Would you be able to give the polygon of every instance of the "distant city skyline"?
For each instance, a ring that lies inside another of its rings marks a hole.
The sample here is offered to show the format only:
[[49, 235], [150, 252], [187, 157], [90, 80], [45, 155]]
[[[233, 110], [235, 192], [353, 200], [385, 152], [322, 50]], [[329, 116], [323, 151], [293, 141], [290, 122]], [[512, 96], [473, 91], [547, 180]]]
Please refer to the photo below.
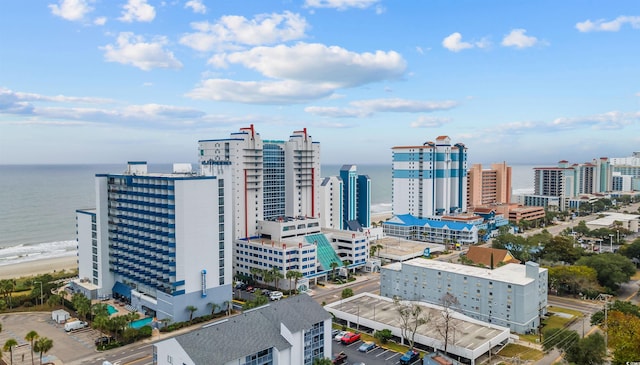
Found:
[[445, 135], [468, 148], [469, 163], [492, 163], [554, 165], [561, 159], [580, 164], [599, 157], [629, 157], [640, 143], [640, 69], [637, 65], [640, 40], [640, 14], [636, 1], [596, 2], [566, 1], [508, 2], [441, 2], [370, 0], [318, 0], [288, 1], [240, 0], [231, 2], [131, 0], [50, 0], [43, 2], [0, 2], [0, 33], [11, 36], [0, 37], [0, 164], [120, 163], [139, 159], [153, 163], [197, 161], [198, 140], [223, 137], [253, 123], [263, 139], [280, 139], [292, 131], [307, 128], [314, 141], [321, 142], [322, 164], [391, 164], [393, 146], [419, 145]]

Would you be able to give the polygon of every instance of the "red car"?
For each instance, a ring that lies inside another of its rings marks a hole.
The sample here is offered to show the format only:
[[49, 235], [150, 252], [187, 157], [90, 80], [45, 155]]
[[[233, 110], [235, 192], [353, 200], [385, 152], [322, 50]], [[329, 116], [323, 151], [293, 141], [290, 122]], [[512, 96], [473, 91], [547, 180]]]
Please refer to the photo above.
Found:
[[349, 332], [343, 336], [341, 340], [342, 344], [349, 345], [347, 344], [351, 344], [359, 340], [361, 336], [359, 333], [355, 333]]

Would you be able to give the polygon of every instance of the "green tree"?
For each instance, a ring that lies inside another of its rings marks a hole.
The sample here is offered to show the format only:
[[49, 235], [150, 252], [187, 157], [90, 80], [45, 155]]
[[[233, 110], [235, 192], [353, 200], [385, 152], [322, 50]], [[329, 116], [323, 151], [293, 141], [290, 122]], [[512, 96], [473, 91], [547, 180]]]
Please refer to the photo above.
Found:
[[50, 339], [46, 337], [40, 337], [35, 341], [34, 346], [34, 351], [39, 352], [40, 354], [40, 362], [42, 365], [42, 359], [43, 355], [53, 348], [53, 340]]
[[30, 345], [31, 358], [32, 364], [33, 365], [34, 361], [33, 357], [34, 347], [34, 341], [38, 339], [39, 338], [39, 334], [36, 331], [32, 330], [28, 332], [25, 337], [25, 340], [29, 341]]
[[342, 299], [345, 299], [350, 297], [354, 295], [354, 293], [352, 289], [350, 288], [345, 288], [344, 290], [343, 288], [341, 295]]
[[386, 344], [393, 336], [392, 331], [388, 329], [382, 329], [384, 330], [379, 330], [374, 333], [374, 338], [378, 339], [382, 344]]
[[596, 270], [587, 266], [567, 266], [563, 265], [548, 268], [548, 282], [550, 289], [554, 289], [558, 291], [558, 293], [567, 293], [574, 294], [583, 293], [583, 294], [600, 292], [601, 288], [598, 283]]
[[189, 322], [191, 322], [192, 321], [194, 312], [195, 312], [199, 309], [198, 308], [192, 305], [188, 305], [186, 308], [186, 312], [187, 311], [190, 313], [189, 318]]
[[640, 238], [636, 238], [631, 244], [627, 245], [621, 247], [619, 252], [626, 257], [630, 259], [633, 259], [640, 260]]
[[547, 243], [544, 246], [541, 257], [546, 260], [553, 262], [561, 261], [567, 263], [572, 264], [580, 258], [583, 250], [574, 246], [573, 239], [565, 236], [555, 236]]
[[617, 291], [622, 283], [629, 281], [630, 277], [635, 274], [636, 270], [635, 265], [627, 258], [618, 254], [606, 253], [596, 255], [583, 257], [576, 262], [576, 265], [588, 266], [596, 270], [598, 281], [600, 285], [607, 288], [613, 292]]
[[614, 364], [626, 364], [640, 359], [640, 318], [632, 314], [624, 313], [617, 311], [610, 311], [607, 323], [609, 340], [609, 344], [614, 350]]
[[207, 305], [211, 307], [211, 316], [213, 317], [215, 314], [216, 310], [220, 309], [221, 308], [219, 304], [213, 302], [209, 302]]
[[87, 315], [91, 310], [91, 301], [82, 294], [80, 293], [75, 293], [72, 297], [71, 301], [79, 317], [86, 320], [87, 319]]
[[565, 346], [565, 358], [570, 364], [601, 365], [605, 363], [606, 350], [604, 338], [598, 331], [584, 338], [580, 339], [575, 343]]
[[332, 272], [332, 280], [335, 281], [335, 272], [339, 265], [337, 262], [333, 261], [330, 265]]
[[[617, 300], [610, 304], [608, 310], [611, 311], [616, 311], [624, 314], [628, 314], [640, 318], [640, 306], [639, 306], [627, 301]], [[591, 325], [600, 325], [604, 320], [604, 310], [601, 310], [592, 314], [591, 321]]]
[[12, 365], [13, 363], [13, 348], [18, 345], [18, 343], [14, 338], [11, 338], [7, 339], [3, 347], [4, 352], [5, 351], [9, 351], [10, 353], [10, 364]]
[[[297, 292], [297, 287], [298, 281], [299, 279], [304, 277], [302, 273], [299, 271], [293, 270], [289, 270], [291, 271], [287, 271], [286, 276], [288, 280], [289, 278], [289, 286], [290, 290], [289, 291], [289, 295], [291, 295], [293, 289], [294, 289], [294, 287]], [[294, 285], [292, 288], [291, 284], [291, 281], [294, 280]]]
[[277, 266], [272, 266], [270, 270], [269, 270], [273, 283], [274, 281], [274, 286], [275, 286], [277, 290], [279, 287], [279, 280], [284, 278], [284, 276], [280, 270]]
[[6, 303], [8, 304], [9, 308], [12, 308], [12, 294], [15, 290], [15, 288], [16, 284], [14, 280], [10, 279], [3, 279], [5, 280], [0, 280], [0, 292], [2, 295]]
[[61, 302], [61, 298], [60, 296], [56, 294], [52, 294], [48, 299], [47, 301], [47, 305], [52, 308], [59, 304]]

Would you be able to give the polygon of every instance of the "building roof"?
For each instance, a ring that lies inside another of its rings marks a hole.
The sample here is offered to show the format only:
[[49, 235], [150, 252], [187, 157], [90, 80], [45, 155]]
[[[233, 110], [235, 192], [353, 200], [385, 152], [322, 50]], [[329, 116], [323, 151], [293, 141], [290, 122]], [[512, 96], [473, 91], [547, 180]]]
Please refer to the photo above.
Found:
[[423, 227], [442, 228], [446, 227], [453, 230], [471, 230], [475, 228], [475, 225], [460, 222], [452, 221], [443, 221], [419, 218], [414, 217], [410, 214], [405, 214], [401, 215], [396, 215], [390, 219], [383, 223], [384, 224], [406, 226], [418, 226]]
[[331, 318], [330, 314], [312, 298], [304, 293], [294, 297], [283, 299], [212, 324], [174, 338], [188, 355], [195, 364], [221, 364], [271, 348], [283, 350], [293, 346], [281, 334], [281, 325], [285, 326], [291, 333], [296, 333], [306, 329], [310, 329], [315, 324]]
[[[380, 269], [387, 270], [402, 271], [405, 265], [425, 268], [433, 270], [437, 270], [487, 279], [518, 285], [525, 285], [530, 283], [535, 280], [526, 276], [526, 265], [515, 264], [509, 263], [493, 270], [485, 268], [451, 263], [440, 261], [421, 258], [415, 258], [407, 261], [388, 264]], [[538, 267], [539, 272], [548, 270], [547, 269]]]
[[470, 246], [468, 251], [466, 255], [467, 259], [468, 259], [477, 264], [482, 264], [487, 267], [491, 267], [491, 255], [493, 254], [494, 267], [497, 267], [498, 263], [502, 262], [505, 263], [514, 263], [519, 265], [520, 261], [516, 259], [510, 254], [508, 250], [492, 248], [477, 246]]

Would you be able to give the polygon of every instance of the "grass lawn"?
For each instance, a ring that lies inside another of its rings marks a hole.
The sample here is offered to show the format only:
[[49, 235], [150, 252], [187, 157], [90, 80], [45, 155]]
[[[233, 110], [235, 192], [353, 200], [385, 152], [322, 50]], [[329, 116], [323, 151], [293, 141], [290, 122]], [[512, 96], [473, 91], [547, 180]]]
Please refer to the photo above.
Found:
[[579, 311], [561, 307], [549, 306], [547, 307], [549, 312], [561, 313], [570, 314], [576, 317], [580, 317], [583, 314]]
[[498, 355], [510, 358], [517, 356], [522, 360], [539, 360], [543, 358], [544, 354], [542, 351], [536, 349], [521, 345], [517, 344], [509, 344], [499, 352]]

